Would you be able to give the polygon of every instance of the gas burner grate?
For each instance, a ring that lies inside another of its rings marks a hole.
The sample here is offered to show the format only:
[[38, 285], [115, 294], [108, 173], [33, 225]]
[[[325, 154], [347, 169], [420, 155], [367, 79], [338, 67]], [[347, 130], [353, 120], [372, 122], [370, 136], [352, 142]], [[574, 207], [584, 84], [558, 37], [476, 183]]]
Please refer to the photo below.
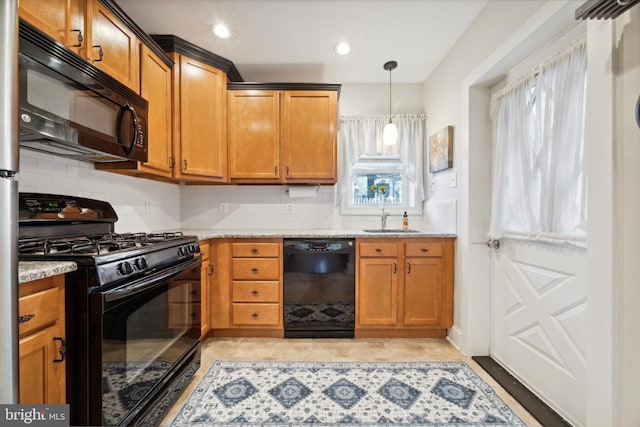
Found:
[[153, 242], [158, 242], [171, 240], [179, 238], [183, 238], [184, 236], [182, 232], [167, 232], [163, 233], [151, 233], [147, 235], [147, 237], [148, 241]]
[[19, 248], [20, 254], [40, 254], [44, 255], [59, 254], [95, 254], [99, 253], [99, 246], [96, 242], [86, 238], [80, 238], [76, 239], [47, 240], [32, 242], [22, 243]]

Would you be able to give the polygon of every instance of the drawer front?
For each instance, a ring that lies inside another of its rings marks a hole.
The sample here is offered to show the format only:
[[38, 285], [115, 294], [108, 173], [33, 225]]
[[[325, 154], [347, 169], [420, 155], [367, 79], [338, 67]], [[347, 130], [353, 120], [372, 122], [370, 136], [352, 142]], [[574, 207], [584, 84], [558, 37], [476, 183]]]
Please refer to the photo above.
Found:
[[359, 243], [359, 255], [362, 257], [396, 257], [398, 253], [397, 244], [393, 243]]
[[443, 253], [443, 242], [411, 242], [406, 244], [406, 257], [442, 257]]
[[59, 309], [58, 305], [59, 299], [59, 293], [60, 291], [58, 287], [48, 289], [26, 296], [19, 298], [19, 335], [21, 336], [44, 326], [55, 323], [58, 319]]
[[279, 281], [245, 281], [239, 282], [233, 281], [233, 302], [280, 302]]
[[241, 303], [234, 303], [232, 312], [233, 324], [240, 326], [279, 326], [282, 315], [280, 307], [280, 304], [263, 304]]
[[257, 257], [262, 258], [279, 257], [279, 243], [253, 242], [240, 243], [236, 242], [232, 244], [232, 249], [233, 257]]
[[234, 258], [232, 262], [232, 278], [235, 280], [279, 280], [280, 272], [280, 260], [277, 258], [257, 259], [243, 258]]

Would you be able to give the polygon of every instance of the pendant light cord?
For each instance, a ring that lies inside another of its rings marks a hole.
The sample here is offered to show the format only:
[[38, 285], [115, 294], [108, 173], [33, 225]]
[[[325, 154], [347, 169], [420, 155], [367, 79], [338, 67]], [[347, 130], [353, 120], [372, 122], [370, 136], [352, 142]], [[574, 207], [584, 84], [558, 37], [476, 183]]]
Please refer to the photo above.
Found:
[[391, 98], [392, 93], [391, 86], [392, 85], [391, 80], [391, 74], [392, 70], [390, 67], [389, 72], [389, 82], [390, 80], [389, 87], [389, 123], [391, 123], [391, 107], [392, 103]]

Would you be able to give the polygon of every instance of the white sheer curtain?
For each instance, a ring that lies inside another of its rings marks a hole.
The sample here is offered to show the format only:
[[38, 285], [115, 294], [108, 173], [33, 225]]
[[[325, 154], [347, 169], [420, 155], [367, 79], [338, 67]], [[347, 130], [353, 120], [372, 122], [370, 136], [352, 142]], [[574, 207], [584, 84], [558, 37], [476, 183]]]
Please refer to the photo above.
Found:
[[400, 115], [391, 117], [398, 129], [398, 143], [391, 146], [384, 146], [382, 137], [384, 125], [388, 122], [390, 116], [374, 116], [370, 117], [358, 116], [340, 116], [338, 138], [340, 150], [338, 190], [339, 196], [336, 201], [339, 203], [346, 199], [351, 181], [353, 166], [359, 161], [367, 161], [367, 158], [384, 157], [390, 158], [395, 157], [404, 164], [404, 174], [411, 183], [415, 185], [418, 201], [424, 200], [424, 195], [422, 175], [422, 155], [426, 132], [426, 115]]
[[580, 41], [562, 51], [516, 82], [493, 95], [491, 102], [494, 149], [494, 159], [492, 183], [492, 205], [490, 234], [492, 238], [508, 236], [526, 239], [559, 242], [569, 242], [583, 247], [587, 233], [586, 174], [584, 168], [584, 144], [586, 75], [586, 47], [584, 41]]

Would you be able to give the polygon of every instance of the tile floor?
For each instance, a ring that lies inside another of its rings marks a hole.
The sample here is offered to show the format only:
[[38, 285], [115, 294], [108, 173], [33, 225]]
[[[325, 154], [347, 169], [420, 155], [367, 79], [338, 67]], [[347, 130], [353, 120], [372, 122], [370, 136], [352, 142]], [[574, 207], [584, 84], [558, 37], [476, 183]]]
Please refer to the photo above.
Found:
[[541, 426], [538, 422], [507, 393], [478, 365], [470, 358], [464, 356], [445, 339], [432, 338], [388, 339], [364, 339], [293, 339], [271, 338], [210, 338], [203, 342], [202, 351], [201, 366], [189, 386], [160, 423], [161, 426], [168, 426], [181, 408], [194, 388], [206, 373], [214, 360], [251, 360], [330, 361], [465, 361], [474, 369], [483, 380], [493, 387], [498, 394], [520, 417], [529, 426]]

